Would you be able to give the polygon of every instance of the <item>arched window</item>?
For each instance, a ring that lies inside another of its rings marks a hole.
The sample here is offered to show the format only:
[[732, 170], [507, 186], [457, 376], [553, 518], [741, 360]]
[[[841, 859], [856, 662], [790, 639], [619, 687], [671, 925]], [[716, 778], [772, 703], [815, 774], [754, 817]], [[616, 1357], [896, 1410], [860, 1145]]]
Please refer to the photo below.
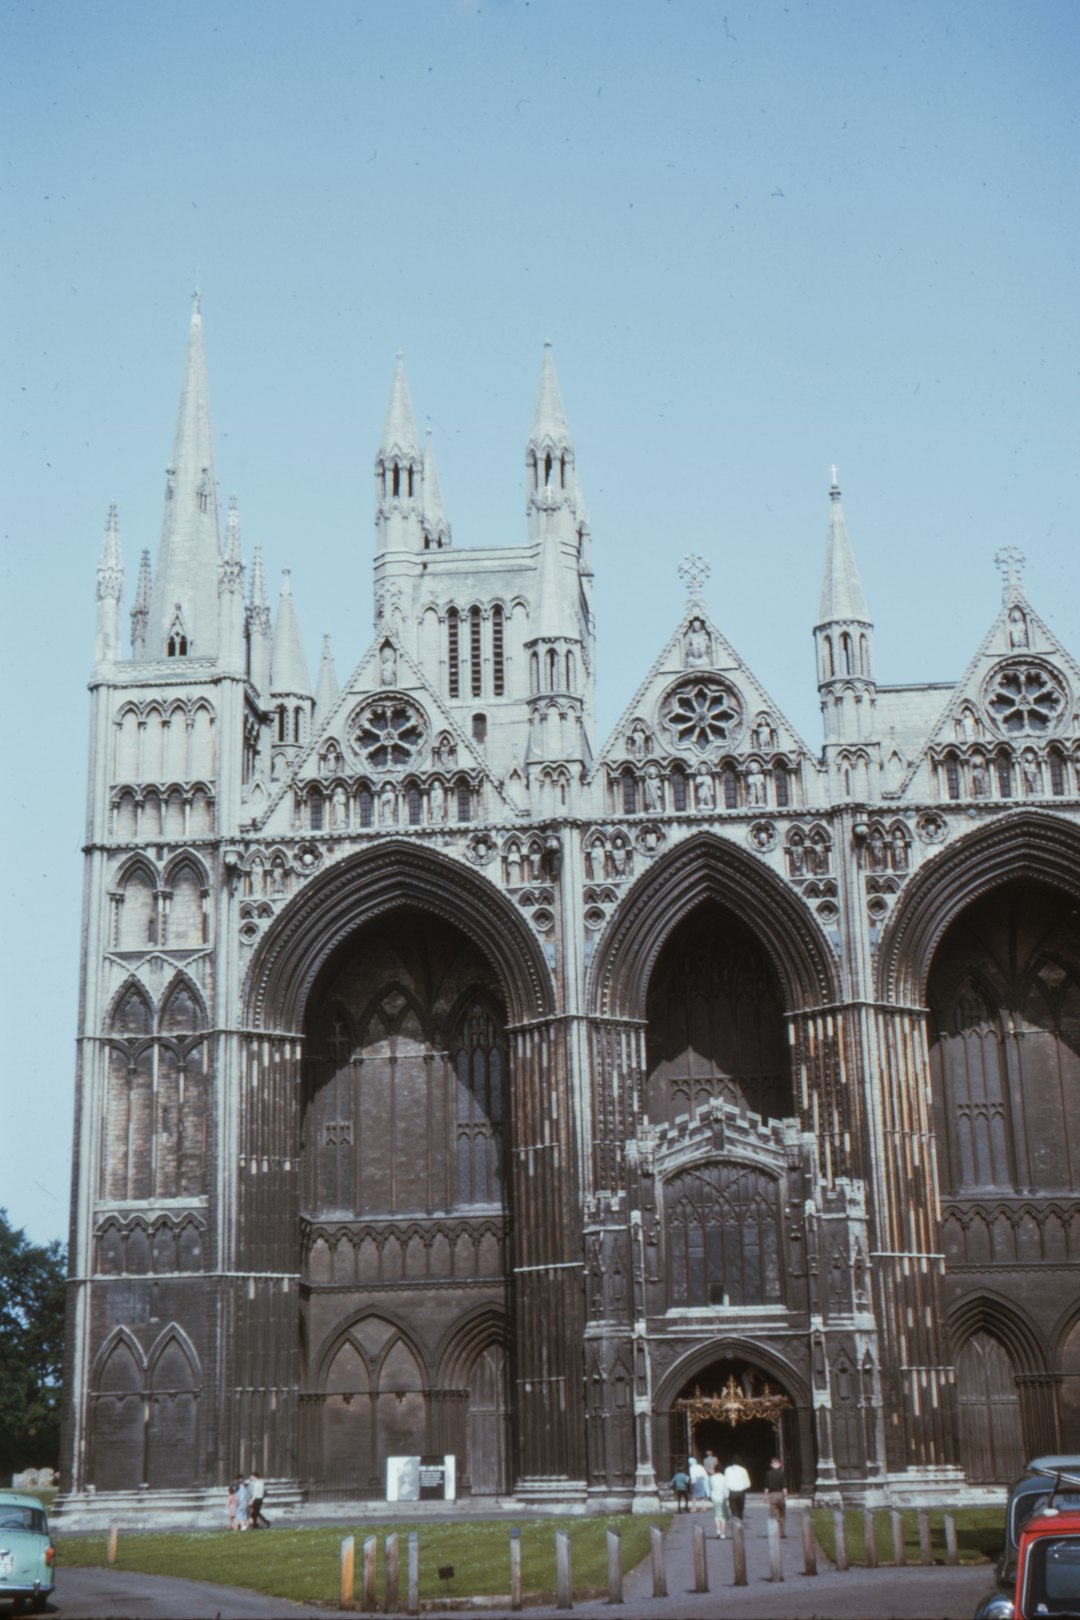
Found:
[[410, 825], [420, 825], [422, 805], [420, 790], [415, 784], [410, 784], [406, 790], [406, 801], [408, 821]]
[[850, 675], [854, 672], [853, 663], [853, 649], [851, 635], [847, 632], [841, 632], [840, 643], [844, 675]]
[[962, 787], [959, 760], [955, 754], [951, 753], [945, 756], [944, 765], [947, 794], [950, 800], [958, 800], [961, 796]]
[[460, 694], [460, 623], [458, 611], [452, 607], [447, 613], [447, 655], [448, 677], [448, 695], [452, 698], [458, 698]]
[[482, 745], [487, 741], [487, 718], [485, 714], [477, 712], [472, 716], [472, 734], [473, 740]]
[[505, 658], [504, 613], [501, 606], [496, 605], [492, 610], [492, 668], [493, 694], [498, 697], [505, 695]]
[[309, 826], [311, 831], [319, 831], [323, 829], [324, 815], [323, 797], [320, 790], [314, 789], [310, 794], [308, 803], [309, 811]]
[[781, 1302], [777, 1184], [774, 1178], [754, 1168], [719, 1164], [689, 1170], [671, 1178], [664, 1188], [669, 1296], [671, 1305], [740, 1307]]
[[867, 636], [864, 634], [860, 634], [859, 639], [859, 651], [860, 673], [866, 676], [870, 675], [869, 645]]
[[191, 948], [205, 943], [208, 917], [204, 909], [202, 876], [186, 858], [174, 869], [171, 880], [172, 895], [168, 907], [166, 926], [167, 936], [165, 941], [170, 947]]
[[533, 694], [538, 693], [540, 689], [540, 668], [538, 652], [533, 651], [530, 656], [530, 689]]
[[482, 689], [481, 613], [479, 607], [474, 606], [470, 611], [470, 659], [471, 695], [477, 697], [481, 695]]
[[545, 471], [545, 485], [550, 486], [552, 481], [553, 463], [553, 458], [549, 452], [545, 457], [544, 467]]
[[999, 796], [1003, 798], [1010, 798], [1013, 794], [1013, 776], [1011, 759], [1007, 753], [1002, 752], [996, 756], [995, 763]]
[[302, 740], [302, 719], [303, 711], [300, 705], [295, 707], [293, 715], [293, 741], [299, 744]]
[[673, 808], [677, 812], [684, 812], [688, 807], [688, 786], [686, 772], [682, 769], [677, 767], [672, 770], [670, 779], [671, 783]]
[[831, 636], [826, 635], [823, 639], [823, 668], [822, 672], [824, 678], [832, 678], [835, 674], [835, 664], [833, 644]]
[[466, 779], [460, 779], [456, 785], [456, 800], [457, 818], [459, 822], [469, 822], [472, 818], [471, 793], [470, 785]]
[[137, 866], [123, 884], [118, 944], [121, 949], [139, 950], [157, 942], [157, 898], [154, 884], [149, 872]]
[[505, 1052], [499, 1027], [488, 1008], [479, 1001], [469, 1007], [460, 1023], [453, 1050], [457, 1089], [456, 1123], [457, 1203], [462, 1204], [497, 1204], [502, 1202], [502, 1171], [501, 1138], [505, 1061]]
[[637, 785], [633, 772], [628, 770], [622, 775], [622, 788], [623, 810], [624, 814], [635, 814], [637, 809]]
[[788, 769], [784, 763], [778, 761], [774, 764], [773, 773], [775, 803], [777, 807], [787, 807], [790, 803], [790, 782]]
[[737, 809], [739, 804], [738, 779], [734, 768], [726, 765], [721, 774], [721, 782], [724, 807], [728, 809]]
[[1066, 773], [1064, 760], [1058, 750], [1054, 749], [1049, 752], [1049, 769], [1051, 792], [1053, 796], [1064, 796], [1066, 789]]
[[557, 683], [557, 655], [554, 649], [548, 649], [546, 656], [546, 685], [548, 691], [555, 691]]
[[575, 663], [574, 655], [572, 651], [568, 650], [565, 657], [566, 681], [566, 690], [571, 692], [574, 691], [576, 682]]
[[373, 823], [373, 796], [370, 788], [365, 785], [359, 789], [358, 797], [359, 823], [362, 828], [369, 828]]
[[277, 709], [277, 741], [283, 743], [287, 741], [287, 712], [284, 705], [279, 705]]
[[400, 494], [400, 464], [395, 460], [392, 465], [392, 488], [391, 492], [393, 497], [398, 497]]

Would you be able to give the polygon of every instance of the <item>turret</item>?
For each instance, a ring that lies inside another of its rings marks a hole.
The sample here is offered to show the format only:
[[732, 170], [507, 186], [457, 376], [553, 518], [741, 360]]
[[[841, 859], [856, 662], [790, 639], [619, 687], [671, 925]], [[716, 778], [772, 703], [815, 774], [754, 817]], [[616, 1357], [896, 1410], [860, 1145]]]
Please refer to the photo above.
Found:
[[227, 521], [225, 549], [219, 567], [218, 588], [219, 610], [219, 660], [243, 673], [245, 662], [243, 580], [244, 570], [241, 551], [239, 518], [236, 497], [230, 499]]
[[96, 580], [96, 646], [95, 657], [98, 662], [115, 660], [119, 652], [118, 636], [119, 608], [123, 578], [116, 504], [109, 507]]
[[269, 695], [272, 640], [270, 607], [267, 599], [261, 546], [254, 547], [249, 595], [245, 617], [248, 677], [265, 702]]
[[[877, 750], [876, 691], [873, 664], [873, 628], [846, 529], [836, 466], [831, 469], [830, 501], [831, 505], [824, 573], [817, 623], [814, 630], [818, 670], [818, 686], [821, 700], [827, 753], [844, 744], [847, 759], [858, 759], [859, 766], [852, 774], [850, 764], [842, 766], [849, 774], [841, 785], [849, 796], [867, 798], [870, 784], [869, 762], [871, 749]], [[855, 756], [851, 754], [852, 745], [860, 745]]]
[[316, 717], [321, 724], [338, 696], [339, 687], [331, 649], [331, 639], [329, 635], [324, 635], [322, 652], [314, 699]]
[[172, 462], [167, 470], [164, 518], [148, 618], [146, 647], [148, 658], [215, 657], [218, 640], [217, 586], [220, 551], [217, 507], [200, 304], [196, 294], [190, 327], [186, 365]]
[[273, 753], [275, 761], [281, 757], [291, 761], [310, 737], [313, 706], [310, 681], [292, 594], [290, 570], [282, 572], [282, 585], [272, 642], [270, 685], [270, 702], [275, 714]]
[[417, 435], [401, 352], [399, 350], [387, 414], [376, 460], [376, 551], [414, 550], [423, 550], [422, 505], [423, 457]]
[[552, 355], [552, 346], [549, 339], [545, 344], [544, 357], [531, 428], [526, 448], [529, 539], [538, 539], [552, 530], [569, 533], [573, 531], [573, 518], [576, 508], [576, 482], [574, 472], [574, 453]]
[[144, 549], [141, 554], [139, 571], [135, 596], [131, 612], [131, 636], [132, 658], [138, 662], [146, 657], [147, 634], [152, 590], [152, 583], [150, 553], [148, 549]]
[[451, 543], [451, 531], [444, 505], [432, 445], [431, 432], [429, 428], [426, 433], [423, 462], [421, 527], [423, 535], [423, 546], [426, 551], [448, 548]]

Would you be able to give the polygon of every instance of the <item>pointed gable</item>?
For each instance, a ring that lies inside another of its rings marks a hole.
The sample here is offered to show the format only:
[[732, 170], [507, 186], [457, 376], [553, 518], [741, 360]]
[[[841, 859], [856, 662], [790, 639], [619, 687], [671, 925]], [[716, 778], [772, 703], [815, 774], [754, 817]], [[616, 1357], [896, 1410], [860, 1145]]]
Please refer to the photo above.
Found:
[[[1014, 578], [1006, 586], [1002, 606], [960, 680], [948, 689], [943, 705], [939, 687], [935, 721], [911, 749], [911, 762], [893, 794], [917, 798], [1013, 800], [1058, 796], [1064, 791], [1063, 766], [1080, 733], [1080, 666], [1027, 601]], [[878, 696], [886, 726], [893, 709], [902, 710], [902, 689], [886, 689]]]

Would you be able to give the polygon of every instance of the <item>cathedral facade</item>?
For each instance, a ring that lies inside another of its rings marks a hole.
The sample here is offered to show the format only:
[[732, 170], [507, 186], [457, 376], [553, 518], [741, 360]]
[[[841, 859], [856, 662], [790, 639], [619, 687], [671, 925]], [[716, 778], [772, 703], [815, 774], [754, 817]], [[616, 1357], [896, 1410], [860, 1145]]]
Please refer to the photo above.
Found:
[[287, 576], [272, 617], [259, 550], [244, 567], [236, 503], [219, 518], [199, 307], [195, 305], [159, 555], [143, 554], [122, 646], [120, 529], [110, 511], [97, 576], [63, 1473], [69, 1501], [193, 1503], [255, 1465], [283, 1492], [381, 1498], [391, 1455], [455, 1455], [459, 1494], [647, 1510], [687, 1450], [741, 1451], [756, 1477], [779, 1446], [791, 1484], [830, 1500], [938, 1501], [970, 1484], [1006, 1483], [1032, 1454], [1080, 1448], [1080, 670], [1023, 594], [1018, 553], [1000, 553], [1004, 599], [958, 683], [890, 687], [877, 681], [873, 631], [833, 476], [815, 644], [824, 744], [806, 743], [709, 615], [700, 559], [685, 561], [686, 607], [606, 742], [596, 736], [591, 531], [549, 348], [526, 447], [527, 525], [519, 545], [453, 546], [430, 443], [420, 444], [400, 356], [375, 467], [374, 639], [340, 687], [327, 645], [312, 682]]

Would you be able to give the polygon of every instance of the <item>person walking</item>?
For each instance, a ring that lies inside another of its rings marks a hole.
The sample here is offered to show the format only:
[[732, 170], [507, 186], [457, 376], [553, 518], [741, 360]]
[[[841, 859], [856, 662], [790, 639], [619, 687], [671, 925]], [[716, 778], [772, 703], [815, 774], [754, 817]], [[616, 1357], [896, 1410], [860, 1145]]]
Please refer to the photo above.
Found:
[[729, 1517], [729, 1490], [725, 1473], [717, 1468], [709, 1477], [709, 1488], [718, 1539], [727, 1539], [727, 1525]]
[[765, 1478], [765, 1501], [770, 1514], [776, 1517], [781, 1538], [786, 1537], [786, 1486], [783, 1466], [780, 1457], [773, 1457]]
[[746, 1495], [750, 1488], [750, 1478], [743, 1464], [741, 1456], [737, 1454], [724, 1470], [724, 1476], [728, 1487], [731, 1516], [741, 1523], [744, 1519]]
[[675, 1492], [678, 1513], [689, 1511], [688, 1500], [690, 1481], [688, 1473], [679, 1467], [669, 1482], [669, 1488]]
[[709, 1499], [708, 1476], [705, 1469], [695, 1456], [691, 1456], [688, 1461], [688, 1472], [690, 1483], [690, 1502], [692, 1511], [706, 1508]]
[[237, 1485], [237, 1503], [235, 1524], [238, 1530], [245, 1532], [248, 1528], [248, 1519], [251, 1496], [249, 1485], [245, 1480], [241, 1479]]
[[258, 1529], [260, 1521], [265, 1529], [271, 1527], [262, 1510], [265, 1493], [265, 1483], [257, 1470], [253, 1470], [249, 1480], [251, 1495], [249, 1510], [249, 1524], [252, 1529]]
[[233, 1531], [237, 1530], [238, 1490], [238, 1481], [234, 1479], [230, 1484], [228, 1489], [227, 1506], [229, 1529]]

